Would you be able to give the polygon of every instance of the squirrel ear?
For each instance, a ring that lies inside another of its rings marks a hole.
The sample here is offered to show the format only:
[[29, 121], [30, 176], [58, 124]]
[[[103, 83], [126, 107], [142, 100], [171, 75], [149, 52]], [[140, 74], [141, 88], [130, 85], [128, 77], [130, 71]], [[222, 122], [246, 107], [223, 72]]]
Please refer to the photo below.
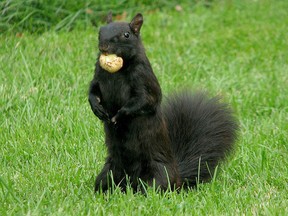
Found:
[[140, 30], [143, 23], [143, 17], [141, 13], [138, 13], [132, 20], [129, 25], [130, 25], [130, 27], [132, 30], [136, 35], [140, 33]]
[[112, 13], [110, 10], [109, 12], [106, 19], [107, 24], [111, 23], [113, 20], [111, 19], [113, 19], [112, 14]]

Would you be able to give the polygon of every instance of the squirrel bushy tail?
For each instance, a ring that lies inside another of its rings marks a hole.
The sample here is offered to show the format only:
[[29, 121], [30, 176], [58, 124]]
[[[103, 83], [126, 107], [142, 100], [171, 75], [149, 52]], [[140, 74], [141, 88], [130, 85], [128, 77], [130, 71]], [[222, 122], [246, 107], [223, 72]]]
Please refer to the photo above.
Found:
[[237, 124], [229, 107], [225, 104], [220, 102], [220, 98], [214, 98], [210, 99], [203, 93], [199, 93], [193, 94], [187, 91], [184, 91], [180, 93], [172, 95], [163, 106], [163, 112], [168, 129], [173, 151], [178, 167], [179, 174], [182, 182], [187, 186], [195, 186], [199, 182], [204, 182], [210, 179], [213, 175], [216, 167], [220, 161], [224, 159], [227, 154], [233, 150], [233, 145], [236, 138]]

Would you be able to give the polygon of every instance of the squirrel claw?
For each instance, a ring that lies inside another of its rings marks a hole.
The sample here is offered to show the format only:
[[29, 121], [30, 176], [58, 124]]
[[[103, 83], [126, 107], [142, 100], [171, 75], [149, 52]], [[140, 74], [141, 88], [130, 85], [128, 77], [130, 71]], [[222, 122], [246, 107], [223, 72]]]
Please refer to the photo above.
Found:
[[116, 116], [114, 116], [111, 120], [112, 124], [113, 122], [115, 126], [117, 122], [116, 121]]

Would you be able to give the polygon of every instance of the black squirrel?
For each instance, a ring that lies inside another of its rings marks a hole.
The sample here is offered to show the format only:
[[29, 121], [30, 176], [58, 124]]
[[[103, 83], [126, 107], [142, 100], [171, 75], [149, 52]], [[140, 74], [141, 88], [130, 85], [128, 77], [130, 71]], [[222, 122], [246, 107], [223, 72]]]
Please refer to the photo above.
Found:
[[[170, 96], [165, 104], [161, 105], [162, 94], [160, 86], [147, 57], [140, 38], [140, 30], [143, 23], [143, 15], [137, 14], [130, 23], [122, 22], [113, 22], [111, 13], [107, 19], [107, 25], [101, 27], [99, 33], [99, 48], [100, 52], [97, 59], [94, 77], [90, 84], [89, 95], [89, 102], [94, 113], [104, 124], [105, 140], [108, 150], [108, 154], [104, 167], [96, 179], [95, 186], [95, 191], [106, 191], [112, 186], [112, 182], [125, 191], [128, 184], [136, 191], [141, 190], [143, 183], [152, 186], [165, 190], [169, 188], [192, 187], [198, 183], [208, 181], [212, 176], [217, 165], [233, 148], [236, 137], [237, 124], [231, 110], [227, 105], [220, 102], [218, 98], [209, 99], [205, 95], [200, 93], [192, 94], [187, 91]], [[123, 66], [117, 73], [110, 73], [100, 66], [99, 56], [103, 54], [115, 54], [123, 59]]]

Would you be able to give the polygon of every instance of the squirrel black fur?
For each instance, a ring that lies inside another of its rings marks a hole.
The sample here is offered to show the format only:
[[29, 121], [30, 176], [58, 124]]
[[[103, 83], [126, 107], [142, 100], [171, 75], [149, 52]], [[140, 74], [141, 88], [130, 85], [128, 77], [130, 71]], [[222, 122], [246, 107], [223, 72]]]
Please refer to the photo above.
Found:
[[[128, 184], [136, 191], [144, 184], [165, 190], [169, 188], [192, 187], [198, 183], [208, 181], [213, 175], [215, 168], [233, 148], [236, 137], [237, 125], [231, 110], [227, 105], [220, 102], [218, 98], [209, 99], [202, 93], [191, 94], [187, 90], [169, 97], [164, 105], [161, 104], [162, 96], [160, 85], [153, 71], [142, 44], [140, 36], [140, 30], [143, 23], [143, 15], [137, 14], [130, 23], [122, 22], [113, 22], [111, 13], [107, 20], [107, 25], [101, 27], [99, 33], [99, 54], [96, 64], [95, 73], [89, 89], [89, 101], [92, 111], [104, 124], [105, 140], [108, 150], [108, 155], [102, 171], [98, 174], [95, 184], [95, 191], [106, 191], [112, 187], [112, 183], [125, 190]], [[99, 55], [104, 54], [115, 54], [123, 59], [123, 66], [117, 73], [109, 73], [99, 65]]]

